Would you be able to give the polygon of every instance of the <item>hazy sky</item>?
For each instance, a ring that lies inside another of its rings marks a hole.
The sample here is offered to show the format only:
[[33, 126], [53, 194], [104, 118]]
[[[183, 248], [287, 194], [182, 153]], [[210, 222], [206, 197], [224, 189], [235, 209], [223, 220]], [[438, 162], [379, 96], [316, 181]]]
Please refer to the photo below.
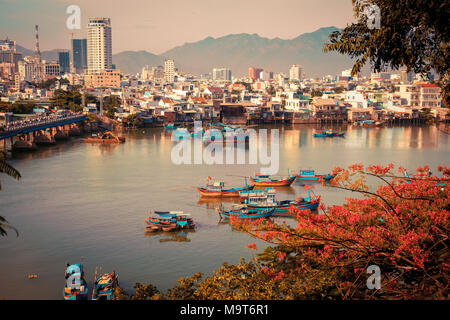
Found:
[[0, 0], [0, 38], [9, 38], [30, 49], [34, 49], [34, 25], [39, 24], [40, 47], [41, 51], [59, 48], [69, 48], [72, 30], [66, 29], [66, 8], [73, 3], [81, 8], [81, 30], [74, 30], [74, 37], [86, 37], [86, 25], [88, 17], [110, 17], [112, 23], [113, 45], [113, 53], [129, 50], [144, 50], [157, 54], [188, 42], [195, 42], [210, 36], [215, 38], [229, 34], [244, 33], [256, 33], [263, 37], [273, 38], [292, 39], [303, 33], [315, 31], [319, 28], [330, 26], [343, 27], [353, 21], [352, 0], [179, 0], [9, 0]]

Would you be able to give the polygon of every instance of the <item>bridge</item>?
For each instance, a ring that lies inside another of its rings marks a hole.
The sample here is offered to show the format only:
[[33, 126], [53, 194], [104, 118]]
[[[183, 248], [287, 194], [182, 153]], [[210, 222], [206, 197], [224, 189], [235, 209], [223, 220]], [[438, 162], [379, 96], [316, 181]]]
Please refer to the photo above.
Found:
[[0, 131], [0, 140], [10, 138], [22, 134], [27, 134], [33, 132], [50, 129], [50, 128], [59, 127], [72, 124], [83, 121], [88, 120], [85, 114], [78, 114], [72, 115], [58, 117], [54, 118], [44, 117], [38, 118], [34, 121], [27, 123], [21, 124], [14, 126], [10, 126], [4, 129], [4, 131]]

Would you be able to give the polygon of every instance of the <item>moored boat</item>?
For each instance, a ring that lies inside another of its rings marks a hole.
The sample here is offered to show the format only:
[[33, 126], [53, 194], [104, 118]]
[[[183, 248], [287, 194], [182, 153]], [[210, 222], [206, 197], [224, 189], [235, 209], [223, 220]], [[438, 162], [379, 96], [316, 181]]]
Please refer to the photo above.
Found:
[[254, 177], [250, 177], [250, 178], [252, 182], [255, 186], [270, 186], [274, 187], [279, 186], [290, 186], [294, 181], [296, 177], [295, 175], [293, 176], [282, 177], [278, 179], [271, 178], [269, 175], [257, 175]]
[[105, 273], [99, 276], [95, 275], [94, 289], [92, 296], [92, 300], [115, 300], [115, 290], [118, 285], [118, 276], [114, 271], [111, 273]]
[[191, 229], [195, 228], [195, 223], [190, 215], [182, 212], [184, 211], [154, 211], [145, 221], [147, 224], [147, 231], [154, 231], [152, 232], [161, 231], [172, 231], [182, 229]]
[[300, 170], [299, 174], [296, 177], [297, 180], [302, 181], [318, 181], [322, 179], [326, 181], [330, 180], [336, 175], [330, 174], [315, 174], [315, 171], [313, 170]]
[[245, 206], [238, 206], [231, 210], [226, 210], [222, 208], [218, 210], [219, 215], [223, 218], [228, 218], [233, 217], [239, 219], [256, 219], [267, 218], [271, 216], [274, 212], [274, 208], [268, 208], [264, 210], [258, 210], [250, 209]]
[[206, 187], [199, 187], [197, 188], [201, 196], [208, 197], [239, 197], [239, 192], [246, 190], [252, 190], [254, 187], [254, 185], [247, 185], [246, 180], [244, 186], [236, 188], [225, 189], [224, 182], [218, 181], [220, 182], [211, 182], [211, 178], [208, 176], [208, 182]]
[[180, 124], [168, 123], [165, 125], [164, 126], [165, 130], [167, 131], [171, 131], [181, 127], [181, 125]]
[[264, 190], [256, 190], [244, 192], [240, 193], [242, 204], [244, 204], [250, 209], [254, 210], [263, 211], [269, 208], [274, 208], [274, 215], [280, 215], [287, 214], [292, 206], [301, 210], [309, 209], [311, 210], [315, 210], [318, 208], [320, 201], [320, 196], [312, 197], [311, 196], [304, 198], [297, 198], [294, 200], [290, 200], [276, 201], [276, 191], [272, 188], [267, 188]]
[[65, 273], [65, 284], [64, 288], [63, 293], [64, 300], [87, 300], [88, 290], [87, 284], [84, 278], [84, 273], [82, 264], [74, 264], [72, 265], [68, 264]]
[[99, 135], [95, 134], [92, 134], [92, 136], [84, 139], [85, 144], [86, 143], [100, 143], [104, 144], [119, 143], [124, 143], [126, 139], [124, 138], [126, 137], [120, 137], [115, 135], [111, 132], [108, 131]]
[[314, 137], [343, 137], [345, 133], [343, 132], [335, 132], [330, 129], [324, 129], [324, 130], [314, 133]]

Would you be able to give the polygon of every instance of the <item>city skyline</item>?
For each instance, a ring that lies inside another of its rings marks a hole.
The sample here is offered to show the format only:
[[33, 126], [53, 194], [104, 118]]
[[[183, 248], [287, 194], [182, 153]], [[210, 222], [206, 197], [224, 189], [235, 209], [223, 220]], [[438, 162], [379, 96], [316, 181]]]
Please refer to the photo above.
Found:
[[[109, 1], [107, 7], [102, 6], [100, 2], [55, 0], [29, 1], [19, 0], [15, 1], [5, 0], [0, 13], [0, 38], [10, 38], [16, 40], [19, 45], [33, 49], [34, 42], [33, 29], [35, 24], [39, 24], [41, 39], [41, 51], [56, 49], [70, 49], [70, 40], [73, 34], [73, 38], [86, 38], [88, 17], [110, 17], [113, 30], [113, 54], [125, 51], [136, 51], [143, 50], [156, 54], [160, 54], [175, 47], [191, 42], [195, 42], [210, 37], [216, 38], [231, 34], [254, 33], [266, 38], [292, 39], [303, 33], [312, 32], [320, 28], [332, 25], [342, 27], [353, 21], [351, 0], [320, 0], [316, 2], [284, 0], [274, 6], [270, 3], [262, 3], [252, 0], [245, 1], [238, 7], [230, 5], [224, 7], [221, 3], [201, 0], [193, 2], [177, 1], [149, 1], [134, 0], [125, 4], [115, 0]], [[74, 4], [81, 8], [81, 30], [70, 30], [66, 28], [67, 13], [65, 8]], [[172, 19], [167, 19], [168, 11]], [[134, 36], [130, 37], [131, 32]]]

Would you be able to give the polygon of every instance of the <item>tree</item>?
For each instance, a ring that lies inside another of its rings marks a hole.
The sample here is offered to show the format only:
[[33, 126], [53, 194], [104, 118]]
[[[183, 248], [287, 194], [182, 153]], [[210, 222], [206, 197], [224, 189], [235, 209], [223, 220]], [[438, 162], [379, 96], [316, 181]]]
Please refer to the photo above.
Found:
[[[340, 31], [333, 32], [330, 36], [330, 42], [324, 45], [324, 51], [335, 51], [357, 59], [351, 71], [353, 75], [360, 71], [363, 65], [369, 62], [375, 71], [382, 71], [388, 68], [397, 69], [404, 66], [409, 71], [426, 74], [434, 69], [440, 77], [439, 82], [442, 89], [444, 105], [450, 108], [450, 68], [449, 43], [450, 33], [448, 19], [450, 8], [450, 2], [442, 0], [401, 0], [397, 1], [385, 0], [352, 0], [355, 14], [358, 20]], [[363, 13], [375, 4], [380, 9], [380, 26], [373, 27], [372, 21]]]
[[[3, 152], [1, 153], [0, 164], [0, 173], [6, 174], [7, 175], [17, 180], [20, 180], [21, 176], [18, 170], [16, 169], [5, 161], [5, 153]], [[0, 216], [0, 236], [6, 236], [7, 234], [6, 229], [11, 229], [15, 230], [15, 231], [18, 236], [18, 232], [15, 228], [8, 224], [7, 220], [4, 217]], [[1, 182], [0, 184], [0, 192], [1, 190]]]

